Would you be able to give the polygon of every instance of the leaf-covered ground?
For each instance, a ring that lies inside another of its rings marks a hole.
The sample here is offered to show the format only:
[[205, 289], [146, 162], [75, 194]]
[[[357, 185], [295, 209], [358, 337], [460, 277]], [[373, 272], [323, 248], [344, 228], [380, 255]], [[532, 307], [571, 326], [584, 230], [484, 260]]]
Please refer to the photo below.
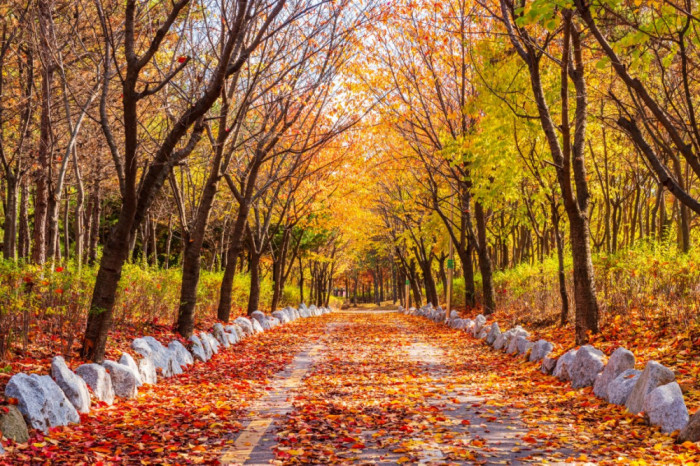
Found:
[[419, 318], [393, 314], [336, 314], [334, 318], [350, 323], [328, 341], [326, 356], [306, 380], [295, 401], [295, 410], [284, 422], [278, 435], [277, 461], [281, 463], [411, 463], [418, 462], [507, 464], [511, 462], [574, 462], [660, 464], [687, 464], [700, 460], [697, 446], [693, 444], [675, 445], [672, 438], [645, 424], [641, 417], [625, 414], [624, 408], [608, 405], [593, 396], [590, 389], [575, 391], [567, 384], [540, 373], [536, 365], [491, 350], [486, 345], [461, 333]]
[[295, 322], [247, 340], [182, 375], [140, 392], [138, 399], [95, 409], [80, 425], [54, 429], [47, 435], [35, 434], [27, 446], [9, 446], [4, 464], [34, 464], [217, 463], [232, 450], [252, 411], [258, 411], [279, 378], [289, 373], [296, 355], [317, 347], [312, 365], [290, 389], [290, 408], [270, 426], [268, 441], [258, 444], [254, 457], [277, 464], [489, 464], [565, 462], [579, 463], [660, 464], [689, 464], [700, 461], [697, 444], [674, 445], [674, 439], [643, 423], [643, 418], [626, 414], [623, 408], [605, 404], [593, 396], [590, 389], [578, 391], [552, 377], [542, 375], [535, 364], [494, 351], [465, 334], [420, 318], [396, 313], [341, 313]]
[[265, 393], [271, 376], [285, 368], [299, 351], [318, 338], [326, 324], [327, 316], [294, 322], [247, 339], [228, 350], [224, 350], [206, 363], [199, 363], [185, 373], [151, 386], [142, 386], [136, 400], [118, 400], [114, 405], [94, 407], [90, 414], [81, 416], [82, 424], [52, 429], [46, 436], [36, 430], [27, 445], [4, 445], [8, 455], [0, 457], [0, 464], [161, 464], [216, 463], [222, 454], [232, 443], [241, 427], [240, 420], [253, 400]]

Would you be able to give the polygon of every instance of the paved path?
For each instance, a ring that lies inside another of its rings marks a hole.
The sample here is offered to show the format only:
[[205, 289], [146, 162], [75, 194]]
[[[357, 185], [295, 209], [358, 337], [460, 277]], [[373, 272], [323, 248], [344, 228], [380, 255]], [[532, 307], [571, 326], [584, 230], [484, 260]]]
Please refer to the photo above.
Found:
[[267, 395], [259, 399], [251, 409], [233, 446], [220, 460], [225, 464], [505, 464], [556, 462], [572, 456], [575, 452], [534, 446], [521, 440], [529, 434], [517, 408], [489, 404], [490, 400], [463, 378], [439, 342], [433, 342], [429, 330], [433, 324], [387, 311], [350, 311], [336, 313], [321, 339], [298, 354], [292, 363], [274, 378]]

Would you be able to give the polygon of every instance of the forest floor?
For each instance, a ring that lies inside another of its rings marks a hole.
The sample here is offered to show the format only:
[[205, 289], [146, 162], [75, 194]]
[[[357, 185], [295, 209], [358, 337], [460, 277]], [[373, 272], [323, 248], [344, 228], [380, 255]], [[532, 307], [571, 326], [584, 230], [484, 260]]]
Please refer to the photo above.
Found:
[[497, 352], [462, 333], [420, 318], [383, 310], [353, 310], [290, 323], [247, 340], [163, 384], [142, 389], [137, 399], [95, 408], [80, 425], [54, 429], [47, 435], [35, 434], [28, 445], [6, 447], [8, 454], [0, 460], [9, 464], [24, 462], [117, 463], [334, 464], [418, 464], [609, 463], [667, 464], [700, 461], [700, 453], [696, 444], [674, 445], [674, 439], [643, 423], [643, 418], [626, 414], [623, 407], [609, 405], [593, 396], [590, 389], [576, 391], [553, 377], [540, 374], [536, 365]]

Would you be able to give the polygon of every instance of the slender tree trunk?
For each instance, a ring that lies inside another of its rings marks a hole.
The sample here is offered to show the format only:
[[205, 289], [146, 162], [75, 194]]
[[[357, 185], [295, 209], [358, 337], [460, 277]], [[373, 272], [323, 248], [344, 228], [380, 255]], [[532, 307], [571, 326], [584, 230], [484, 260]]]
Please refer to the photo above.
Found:
[[219, 301], [217, 312], [218, 319], [226, 323], [229, 323], [232, 301], [232, 292], [237, 262], [236, 260], [241, 251], [241, 239], [244, 233], [249, 209], [248, 203], [244, 202], [240, 207], [235, 223], [230, 236], [230, 243], [227, 255], [227, 262], [222, 279]]
[[37, 264], [43, 264], [46, 260], [46, 253], [47, 239], [46, 235], [49, 194], [49, 186], [48, 171], [50, 166], [51, 138], [51, 102], [54, 73], [54, 67], [51, 48], [51, 42], [53, 38], [53, 21], [52, 16], [53, 6], [49, 0], [40, 0], [38, 4], [41, 53], [42, 60], [41, 91], [41, 111], [39, 133], [39, 145], [37, 153], [37, 168], [35, 172], [35, 183], [33, 241], [32, 261]]
[[99, 241], [101, 210], [101, 196], [99, 179], [95, 179], [93, 182], [91, 197], [92, 202], [92, 206], [90, 214], [91, 218], [90, 225], [91, 225], [89, 245], [88, 246], [88, 264], [93, 265], [97, 259], [97, 253]]
[[564, 326], [568, 320], [569, 311], [568, 294], [566, 286], [566, 280], [564, 258], [564, 251], [562, 234], [560, 230], [560, 221], [557, 203], [552, 200], [551, 207], [552, 219], [557, 252], [558, 266], [558, 275], [559, 287], [561, 302], [560, 326]]
[[3, 235], [3, 257], [7, 260], [15, 261], [17, 257], [17, 230], [18, 184], [18, 180], [16, 176], [5, 173], [6, 191], [6, 199], [4, 216]]
[[63, 227], [64, 233], [64, 258], [65, 262], [68, 262], [70, 258], [70, 226], [69, 215], [70, 211], [69, 204], [69, 198], [67, 193], [65, 197], [64, 208], [64, 223]]
[[486, 221], [483, 207], [480, 202], [475, 202], [475, 216], [479, 246], [477, 250], [479, 257], [479, 265], [482, 277], [483, 303], [485, 316], [493, 313], [495, 309], [495, 297], [493, 284], [492, 265], [488, 248], [488, 244], [486, 234]]
[[170, 265], [170, 258], [172, 241], [173, 233], [172, 218], [171, 214], [168, 221], [168, 231], [166, 243], [164, 262], [164, 269], [168, 270]]
[[28, 258], [30, 252], [29, 217], [28, 213], [29, 207], [29, 188], [27, 179], [26, 178], [21, 181], [21, 197], [19, 219], [19, 238], [18, 242], [19, 248], [19, 258]]
[[304, 270], [301, 255], [298, 259], [299, 267], [299, 286], [300, 300], [300, 304], [304, 302]]

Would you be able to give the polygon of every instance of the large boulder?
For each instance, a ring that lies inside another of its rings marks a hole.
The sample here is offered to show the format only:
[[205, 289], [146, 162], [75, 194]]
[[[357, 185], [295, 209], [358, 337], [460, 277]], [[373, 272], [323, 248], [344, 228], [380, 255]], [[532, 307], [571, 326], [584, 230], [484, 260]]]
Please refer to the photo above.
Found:
[[13, 405], [5, 406], [7, 410], [5, 413], [0, 407], [0, 438], [3, 437], [10, 439], [18, 443], [25, 443], [28, 441], [29, 437], [28, 429], [25, 421], [21, 413], [17, 407]]
[[191, 354], [187, 349], [179, 340], [174, 340], [169, 343], [168, 348], [175, 357], [175, 359], [180, 367], [185, 367], [193, 364], [194, 362], [193, 358]]
[[622, 347], [618, 347], [611, 355], [607, 364], [603, 370], [601, 375], [596, 379], [593, 390], [595, 395], [603, 399], [608, 400], [607, 395], [608, 385], [623, 372], [629, 369], [633, 369], [635, 365], [635, 358], [632, 352]]
[[29, 375], [22, 373], [17, 373], [10, 379], [5, 389], [5, 397], [17, 399], [17, 407], [31, 427], [41, 430], [46, 433], [50, 427], [61, 426], [80, 422], [79, 414], [61, 389], [51, 377], [47, 375], [40, 376], [36, 374]]
[[53, 358], [51, 365], [51, 374], [57, 385], [61, 388], [68, 399], [78, 412], [85, 413], [89, 413], [91, 404], [89, 391], [84, 380], [68, 368], [63, 357], [57, 356]]
[[215, 323], [212, 330], [213, 335], [220, 344], [225, 348], [229, 348], [231, 344], [227, 335], [221, 323]]
[[609, 403], [619, 405], [624, 405], [637, 382], [641, 374], [641, 371], [633, 369], [627, 369], [620, 374], [607, 385], [605, 398]]
[[532, 345], [532, 350], [529, 357], [529, 361], [534, 362], [539, 361], [543, 359], [551, 353], [553, 349], [553, 344], [543, 339], [541, 339], [536, 342]]
[[698, 410], [689, 420], [688, 424], [682, 429], [677, 439], [677, 443], [692, 442], [696, 442], [700, 441], [700, 410]]
[[139, 379], [138, 373], [129, 367], [114, 361], [106, 360], [102, 364], [108, 373], [111, 379], [112, 385], [115, 395], [122, 398], [131, 399], [136, 398], [138, 393]]
[[138, 365], [131, 355], [127, 353], [122, 353], [120, 358], [119, 363], [130, 368], [137, 376], [137, 382], [138, 382], [137, 386], [143, 385], [143, 381], [142, 381]]
[[98, 364], [92, 363], [79, 366], [76, 370], [76, 374], [80, 376], [92, 390], [93, 395], [98, 400], [104, 402], [109, 405], [113, 404], [114, 400], [114, 392], [112, 387], [111, 380], [104, 367]]
[[580, 347], [569, 369], [569, 373], [571, 378], [572, 387], [576, 389], [593, 386], [598, 376], [604, 369], [606, 359], [604, 353], [590, 345], [585, 345]]
[[488, 335], [486, 336], [486, 340], [487, 344], [492, 345], [493, 345], [496, 340], [500, 335], [501, 333], [500, 328], [497, 322], [493, 322], [490, 328]]
[[569, 370], [575, 358], [577, 353], [577, 349], [572, 349], [557, 359], [557, 363], [553, 371], [553, 375], [561, 380], [566, 381], [571, 380], [571, 378]]
[[138, 371], [142, 384], [151, 384], [153, 385], [157, 383], [157, 371], [155, 366], [150, 358], [142, 358], [138, 364]]
[[664, 433], [670, 433], [685, 428], [689, 420], [689, 415], [680, 386], [676, 382], [672, 382], [665, 385], [660, 386], [649, 392], [645, 399], [643, 409], [651, 424], [659, 426]]
[[672, 371], [659, 363], [655, 361], [649, 361], [643, 371], [629, 395], [625, 404], [629, 412], [636, 414], [644, 410], [644, 404], [647, 394], [658, 387], [672, 382], [676, 379]]
[[237, 317], [234, 322], [234, 323], [238, 324], [246, 335], [247, 336], [253, 335], [255, 332], [252, 323], [248, 318], [244, 317]]
[[460, 318], [460, 317], [459, 313], [455, 310], [452, 310], [450, 313], [450, 319], [455, 319]]

